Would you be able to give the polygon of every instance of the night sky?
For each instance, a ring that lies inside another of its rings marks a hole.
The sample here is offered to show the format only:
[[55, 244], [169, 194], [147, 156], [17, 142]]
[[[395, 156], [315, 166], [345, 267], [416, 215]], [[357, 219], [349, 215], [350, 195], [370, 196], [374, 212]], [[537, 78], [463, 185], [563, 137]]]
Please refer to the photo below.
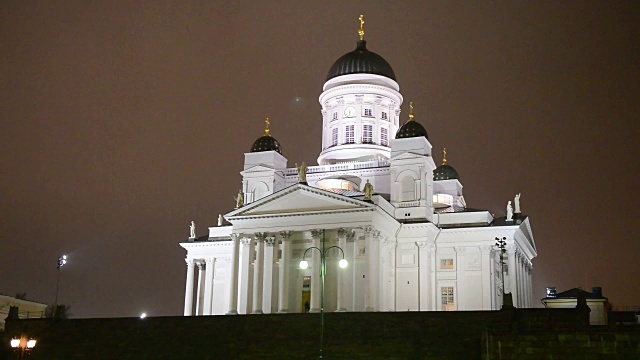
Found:
[[408, 119], [408, 101], [414, 101], [416, 120], [426, 126], [437, 165], [441, 163], [441, 149], [446, 146], [448, 162], [459, 172], [467, 205], [504, 216], [507, 201], [520, 191], [522, 209], [530, 218], [539, 255], [534, 261], [534, 303], [544, 296], [545, 286], [566, 288], [599, 286], [614, 305], [640, 305], [640, 223], [638, 215], [640, 172], [640, 15], [633, 2], [597, 1], [413, 1], [409, 2], [303, 1], [129, 1], [2, 1], [0, 11], [0, 294], [27, 293], [27, 298], [46, 303], [54, 302], [57, 257], [65, 252], [70, 262], [61, 270], [60, 303], [70, 304], [73, 317], [98, 317], [181, 315], [183, 308], [186, 269], [181, 241], [187, 241], [190, 220], [195, 220], [199, 237], [235, 206], [233, 198], [240, 187], [244, 154], [264, 131], [264, 117], [270, 116], [272, 135], [279, 140], [290, 163], [315, 163], [321, 148], [321, 109], [318, 100], [328, 70], [336, 59], [356, 47], [359, 14], [365, 14], [367, 47], [385, 58], [394, 69], [405, 101], [401, 121]]

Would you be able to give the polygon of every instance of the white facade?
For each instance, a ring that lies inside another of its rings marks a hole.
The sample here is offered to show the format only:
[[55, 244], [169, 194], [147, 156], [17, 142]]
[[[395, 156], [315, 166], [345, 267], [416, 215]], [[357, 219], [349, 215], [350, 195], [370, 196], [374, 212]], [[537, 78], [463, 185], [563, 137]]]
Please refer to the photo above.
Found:
[[[287, 168], [287, 158], [275, 151], [246, 153], [243, 177], [244, 206], [224, 215], [230, 226], [210, 227], [208, 239], [180, 243], [186, 251], [187, 273], [184, 315], [314, 312], [321, 311], [321, 252], [314, 249], [307, 252], [308, 269], [298, 269], [307, 248], [340, 246], [349, 265], [345, 270], [337, 267], [343, 253], [334, 248], [326, 252], [324, 311], [423, 311], [500, 309], [502, 302], [502, 286], [496, 237], [506, 238], [505, 269], [505, 291], [512, 293], [515, 307], [531, 307], [531, 261], [537, 254], [529, 219], [519, 213], [513, 221], [494, 219], [488, 211], [466, 209], [461, 183], [456, 179], [434, 181], [436, 166], [431, 153], [432, 147], [425, 136], [393, 139], [400, 126], [400, 107], [403, 101], [397, 82], [384, 76], [369, 74], [347, 74], [327, 80], [320, 96], [323, 126], [322, 147], [317, 166], [309, 166], [305, 184], [299, 183], [296, 168]], [[374, 186], [375, 195], [367, 202], [362, 191], [368, 180]]]

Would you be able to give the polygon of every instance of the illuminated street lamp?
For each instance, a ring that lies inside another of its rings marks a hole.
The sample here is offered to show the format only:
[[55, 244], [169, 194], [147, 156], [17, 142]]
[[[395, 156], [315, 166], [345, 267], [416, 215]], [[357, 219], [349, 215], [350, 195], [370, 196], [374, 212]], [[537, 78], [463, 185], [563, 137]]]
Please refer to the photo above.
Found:
[[58, 298], [59, 289], [60, 275], [61, 269], [67, 262], [67, 255], [63, 255], [58, 258], [57, 269], [58, 273], [57, 280], [56, 292], [54, 304], [53, 315], [55, 317], [57, 312]]
[[315, 247], [310, 247], [305, 250], [302, 261], [300, 261], [299, 265], [300, 269], [307, 269], [309, 266], [308, 262], [305, 259], [306, 255], [309, 250], [314, 249], [319, 251], [321, 256], [321, 301], [320, 308], [321, 322], [320, 345], [320, 353], [319, 358], [323, 358], [324, 325], [324, 293], [325, 285], [326, 263], [326, 256], [328, 251], [333, 248], [336, 248], [340, 250], [342, 254], [342, 259], [338, 262], [339, 267], [343, 269], [348, 267], [348, 262], [345, 258], [344, 250], [340, 247], [335, 245], [325, 249], [324, 246], [325, 243], [324, 238], [324, 229], [323, 234], [322, 249]]
[[506, 251], [506, 237], [501, 238], [495, 237], [496, 242], [495, 246], [499, 249], [500, 249], [500, 260], [501, 276], [502, 288], [502, 292], [503, 304], [504, 302], [505, 285], [504, 280], [504, 254]]
[[24, 335], [19, 338], [15, 338], [11, 339], [10, 343], [11, 347], [15, 351], [19, 351], [19, 359], [24, 359], [26, 352], [31, 351], [36, 345], [37, 340], [33, 339], [29, 339]]

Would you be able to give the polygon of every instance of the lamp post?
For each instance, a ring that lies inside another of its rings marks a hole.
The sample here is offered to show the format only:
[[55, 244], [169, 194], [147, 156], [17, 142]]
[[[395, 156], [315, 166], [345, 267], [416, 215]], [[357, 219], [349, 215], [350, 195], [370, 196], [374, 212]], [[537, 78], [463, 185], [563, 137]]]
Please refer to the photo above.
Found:
[[499, 249], [500, 249], [500, 261], [501, 273], [502, 291], [503, 305], [504, 303], [505, 286], [504, 279], [504, 254], [506, 251], [506, 237], [501, 238], [497, 237], [495, 238], [496, 242], [495, 246]]
[[35, 346], [37, 341], [34, 339], [28, 339], [24, 334], [19, 338], [12, 338], [10, 342], [11, 347], [15, 351], [19, 351], [19, 359], [24, 359], [26, 352], [31, 351]]
[[58, 301], [59, 286], [61, 269], [67, 262], [67, 255], [63, 255], [58, 258], [57, 269], [58, 274], [57, 277], [56, 293], [55, 297], [53, 313], [53, 317], [56, 317]]
[[335, 245], [325, 249], [324, 229], [323, 232], [322, 249], [314, 246], [306, 249], [303, 255], [303, 258], [299, 265], [300, 269], [307, 269], [309, 265], [307, 261], [305, 260], [306, 254], [309, 250], [314, 249], [319, 251], [321, 256], [321, 299], [320, 308], [321, 322], [320, 345], [320, 351], [319, 358], [322, 359], [323, 357], [324, 328], [324, 291], [325, 285], [326, 263], [326, 256], [328, 251], [333, 248], [336, 248], [340, 250], [342, 254], [342, 258], [339, 262], [339, 267], [344, 269], [348, 266], [348, 262], [345, 258], [344, 251], [341, 247]]

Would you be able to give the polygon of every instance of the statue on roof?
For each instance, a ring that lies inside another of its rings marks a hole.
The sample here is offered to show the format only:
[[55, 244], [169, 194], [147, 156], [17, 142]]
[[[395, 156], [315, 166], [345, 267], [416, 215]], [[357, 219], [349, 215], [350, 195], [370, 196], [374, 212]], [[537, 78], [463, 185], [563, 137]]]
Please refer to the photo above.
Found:
[[374, 192], [374, 190], [373, 185], [369, 182], [368, 178], [367, 180], [363, 190], [365, 195], [364, 200], [367, 201], [371, 201], [372, 196]]
[[299, 183], [306, 184], [307, 166], [305, 162], [303, 161], [301, 165], [298, 168], [297, 162], [295, 165], [298, 175], [298, 179]]
[[512, 202], [510, 201], [508, 201], [507, 208], [506, 221], [513, 221], [513, 211]]
[[193, 221], [191, 221], [190, 228], [190, 235], [189, 237], [190, 239], [194, 239], [196, 237], [195, 232], [195, 222]]
[[364, 23], [365, 23], [363, 14], [362, 16], [361, 14], [359, 17], [360, 25], [358, 32], [360, 40], [364, 40], [365, 31], [364, 28]]
[[515, 196], [514, 200], [515, 208], [515, 212], [516, 214], [520, 214], [521, 212], [520, 205], [520, 201], [521, 193], [519, 193]]
[[235, 202], [236, 200], [236, 205], [235, 210], [244, 206], [244, 194], [241, 189], [240, 189], [237, 196], [234, 197]]
[[220, 226], [224, 225], [223, 224], [223, 216], [220, 214], [219, 213], [217, 225]]

